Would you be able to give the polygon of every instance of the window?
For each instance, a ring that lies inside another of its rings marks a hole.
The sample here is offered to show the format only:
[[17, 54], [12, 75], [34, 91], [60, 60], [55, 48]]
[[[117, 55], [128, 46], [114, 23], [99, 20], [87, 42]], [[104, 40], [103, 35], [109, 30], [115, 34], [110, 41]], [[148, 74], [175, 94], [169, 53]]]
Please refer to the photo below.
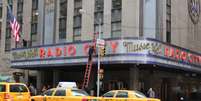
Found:
[[75, 0], [74, 5], [74, 12], [73, 27], [73, 40], [76, 41], [80, 41], [81, 39], [81, 30], [82, 18], [81, 20], [82, 17], [80, 13], [79, 12], [79, 11], [82, 7], [82, 0]]
[[146, 96], [142, 93], [138, 91], [133, 91], [134, 95], [138, 98], [146, 98]]
[[23, 23], [22, 21], [24, 20], [22, 20], [23, 18], [22, 19], [23, 15], [23, 0], [18, 0], [17, 3], [17, 19], [20, 24], [21, 24], [21, 28]]
[[53, 94], [54, 90], [55, 89], [50, 89], [46, 91], [41, 95], [51, 96]]
[[65, 89], [61, 90], [60, 89], [56, 91], [54, 96], [66, 96], [66, 90]]
[[128, 98], [128, 92], [122, 91], [118, 91], [117, 95], [115, 96], [118, 98]]
[[[7, 14], [7, 18], [6, 22], [7, 20], [6, 25], [6, 29], [5, 42], [5, 51], [9, 51], [11, 48], [11, 31], [10, 24], [8, 20], [8, 13]], [[12, 6], [13, 8], [12, 4], [12, 0], [8, 0], [8, 3], [12, 11]], [[7, 7], [7, 12], [8, 12], [8, 8]]]
[[5, 92], [6, 90], [6, 86], [4, 85], [0, 85], [0, 92]]
[[[19, 35], [22, 31], [23, 27], [23, 0], [17, 0], [17, 18], [16, 18], [18, 22], [20, 24]], [[16, 42], [15, 46], [16, 48], [21, 47], [23, 46], [19, 45], [21, 44]]]
[[60, 16], [66, 17], [67, 15], [67, 0], [60, 0]]
[[0, 2], [0, 19], [2, 19], [2, 10], [3, 12], [2, 8], [3, 9], [2, 5], [3, 6]]
[[121, 20], [122, 10], [121, 12], [122, 4], [122, 0], [112, 0], [112, 13], [111, 17], [112, 15], [111, 24], [112, 22], [111, 27], [111, 33], [112, 37], [121, 37]]
[[113, 97], [115, 93], [116, 92], [108, 92], [104, 94], [103, 97]]
[[94, 35], [97, 35], [95, 34], [99, 32], [99, 24], [101, 24], [101, 36], [103, 33], [103, 29], [102, 31], [103, 27], [103, 20], [104, 22], [103, 16], [104, 4], [104, 0], [95, 0], [95, 5], [94, 20]]
[[95, 0], [95, 12], [102, 11], [103, 11], [104, 7], [104, 0]]
[[59, 40], [66, 39], [66, 28], [67, 14], [67, 0], [60, 0], [60, 11], [59, 26]]
[[75, 96], [88, 96], [88, 95], [85, 91], [81, 90], [72, 90], [72, 95]]
[[13, 0], [7, 0], [8, 4], [11, 4], [9, 5], [13, 4]]
[[74, 26], [72, 27], [81, 27], [81, 16], [74, 16]]
[[32, 23], [31, 28], [31, 30], [32, 34], [36, 34], [37, 32], [37, 23]]
[[2, 22], [0, 22], [0, 39], [1, 41], [2, 29]]
[[38, 8], [38, 0], [32, 0], [32, 10], [37, 10]]
[[18, 85], [14, 84], [16, 85], [10, 85], [10, 92], [28, 92], [28, 89], [23, 85]]
[[32, 0], [32, 11], [31, 26], [31, 35], [30, 44], [28, 45], [33, 46], [33, 42], [34, 44], [37, 40], [37, 36], [38, 24], [38, 0]]
[[167, 8], [166, 13], [166, 42], [171, 43], [171, 0], [166, 0], [167, 4], [166, 5], [166, 10]]

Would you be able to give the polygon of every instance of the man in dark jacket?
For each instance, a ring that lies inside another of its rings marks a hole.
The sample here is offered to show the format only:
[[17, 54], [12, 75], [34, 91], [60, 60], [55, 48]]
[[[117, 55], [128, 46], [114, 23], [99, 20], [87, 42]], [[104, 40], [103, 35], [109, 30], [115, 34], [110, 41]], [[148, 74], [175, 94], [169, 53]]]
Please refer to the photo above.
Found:
[[88, 53], [89, 57], [88, 58], [88, 62], [91, 62], [93, 54], [95, 49], [94, 50], [94, 46], [90, 46], [89, 49]]

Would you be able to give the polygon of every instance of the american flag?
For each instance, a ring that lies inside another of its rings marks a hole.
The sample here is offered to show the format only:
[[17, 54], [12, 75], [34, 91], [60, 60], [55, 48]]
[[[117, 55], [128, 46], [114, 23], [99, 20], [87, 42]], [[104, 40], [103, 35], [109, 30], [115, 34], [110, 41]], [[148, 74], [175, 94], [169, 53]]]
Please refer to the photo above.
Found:
[[8, 8], [8, 14], [7, 12], [8, 16], [8, 21], [9, 19], [11, 29], [12, 35], [17, 43], [18, 41], [19, 43], [20, 35], [19, 36], [20, 29], [20, 25], [17, 21], [13, 14], [12, 15], [12, 11], [10, 7], [11, 6], [6, 7]]

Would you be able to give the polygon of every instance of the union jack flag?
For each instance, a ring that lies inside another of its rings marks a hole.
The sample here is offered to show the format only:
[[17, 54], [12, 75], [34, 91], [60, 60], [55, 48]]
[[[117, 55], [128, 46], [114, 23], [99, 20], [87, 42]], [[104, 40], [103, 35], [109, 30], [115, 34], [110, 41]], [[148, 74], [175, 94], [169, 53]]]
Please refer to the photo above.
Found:
[[20, 35], [19, 36], [20, 29], [20, 25], [17, 21], [13, 14], [12, 15], [12, 11], [10, 7], [11, 6], [6, 7], [8, 8], [8, 14], [7, 12], [8, 16], [8, 19], [10, 24], [12, 35], [17, 43], [18, 41], [19, 43]]

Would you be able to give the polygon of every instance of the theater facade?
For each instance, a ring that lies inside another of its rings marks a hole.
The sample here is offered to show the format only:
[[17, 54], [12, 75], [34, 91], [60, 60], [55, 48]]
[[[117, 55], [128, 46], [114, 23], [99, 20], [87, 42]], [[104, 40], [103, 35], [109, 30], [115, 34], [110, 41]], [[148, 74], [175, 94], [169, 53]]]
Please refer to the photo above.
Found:
[[[175, 100], [178, 94], [188, 95], [192, 92], [200, 89], [201, 80], [199, 79], [201, 75], [201, 54], [173, 45], [162, 42], [154, 39], [146, 38], [128, 38], [120, 39], [106, 39], [106, 55], [100, 58], [101, 60], [101, 67], [104, 71], [104, 75], [101, 81], [101, 93], [113, 89], [136, 89], [141, 91], [145, 93], [149, 88], [153, 88], [156, 93], [156, 96], [163, 101], [168, 100]], [[50, 84], [54, 86], [60, 81], [74, 81], [78, 84], [82, 84], [84, 77], [85, 68], [87, 63], [88, 57], [88, 50], [90, 45], [95, 44], [90, 41], [86, 41], [82, 42], [66, 43], [50, 45], [36, 46], [29, 48], [17, 48], [12, 50], [12, 59], [11, 64], [12, 68], [21, 69], [32, 70], [39, 71], [35, 78], [36, 86], [41, 86], [44, 84]], [[87, 90], [96, 89], [97, 60], [97, 52], [93, 57], [93, 64], [90, 83]]]

